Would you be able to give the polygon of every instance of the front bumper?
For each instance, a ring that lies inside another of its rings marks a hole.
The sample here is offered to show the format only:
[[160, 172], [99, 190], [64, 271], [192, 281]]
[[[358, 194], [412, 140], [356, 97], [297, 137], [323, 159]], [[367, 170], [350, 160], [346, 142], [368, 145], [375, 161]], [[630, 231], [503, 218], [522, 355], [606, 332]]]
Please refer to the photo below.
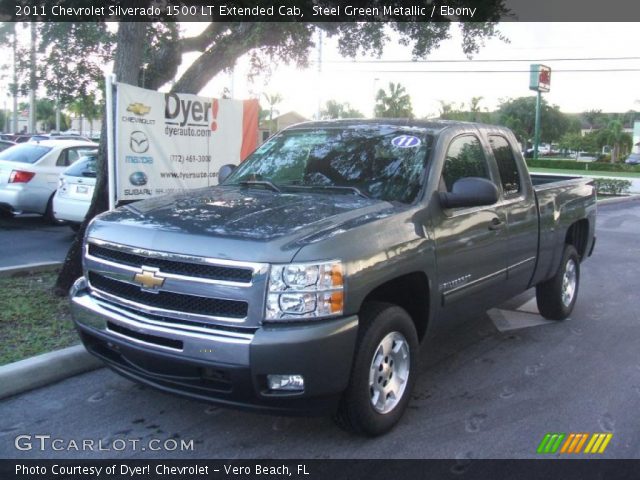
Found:
[[[93, 296], [87, 288], [83, 278], [74, 285], [71, 294], [73, 318], [85, 347], [118, 373], [130, 379], [169, 392], [225, 405], [279, 413], [309, 415], [333, 412], [348, 383], [356, 341], [358, 320], [357, 316], [300, 325], [282, 325], [246, 330], [212, 327], [210, 332], [196, 332], [176, 327], [170, 328], [142, 317], [131, 311], [103, 301]], [[304, 392], [275, 392], [268, 389], [267, 374], [292, 374], [305, 376]]]

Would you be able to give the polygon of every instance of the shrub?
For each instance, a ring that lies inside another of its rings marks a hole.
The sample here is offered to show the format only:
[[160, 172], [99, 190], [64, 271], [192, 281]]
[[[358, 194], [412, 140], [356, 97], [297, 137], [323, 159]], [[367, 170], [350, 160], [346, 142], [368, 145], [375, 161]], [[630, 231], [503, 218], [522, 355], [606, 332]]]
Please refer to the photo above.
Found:
[[595, 178], [594, 181], [597, 193], [607, 195], [620, 195], [627, 192], [631, 186], [631, 182], [627, 180], [605, 178], [599, 177], [601, 178]]
[[578, 162], [574, 160], [544, 159], [533, 160], [528, 158], [526, 162], [529, 167], [546, 168], [550, 168], [585, 171], [600, 171], [623, 172], [633, 172], [640, 173], [640, 165], [631, 165], [620, 163], [615, 164], [599, 162]]

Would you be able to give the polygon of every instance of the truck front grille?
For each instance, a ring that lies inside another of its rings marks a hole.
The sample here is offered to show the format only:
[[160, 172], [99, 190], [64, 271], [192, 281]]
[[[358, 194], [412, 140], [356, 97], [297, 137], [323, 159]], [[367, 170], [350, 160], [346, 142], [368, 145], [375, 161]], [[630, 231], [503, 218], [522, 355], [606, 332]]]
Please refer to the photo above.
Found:
[[103, 292], [129, 301], [148, 306], [183, 313], [237, 319], [246, 318], [248, 310], [248, 303], [243, 301], [212, 298], [161, 291], [157, 293], [153, 293], [142, 290], [138, 286], [112, 279], [94, 272], [89, 272], [88, 276], [91, 287]]
[[215, 280], [251, 284], [253, 273], [252, 269], [246, 268], [222, 266], [163, 259], [150, 256], [145, 256], [104, 247], [104, 246], [93, 244], [88, 244], [88, 252], [91, 256], [116, 263], [136, 267], [145, 266], [159, 268], [164, 272], [183, 276]]

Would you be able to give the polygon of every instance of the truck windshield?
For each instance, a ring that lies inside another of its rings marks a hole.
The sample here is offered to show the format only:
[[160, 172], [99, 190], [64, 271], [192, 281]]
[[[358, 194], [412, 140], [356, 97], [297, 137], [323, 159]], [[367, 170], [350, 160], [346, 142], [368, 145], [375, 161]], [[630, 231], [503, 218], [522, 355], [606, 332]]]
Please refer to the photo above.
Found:
[[240, 165], [225, 181], [224, 185], [253, 185], [269, 186], [271, 190], [296, 190], [329, 192], [337, 194], [356, 194], [380, 200], [412, 203], [422, 186], [429, 151], [433, 142], [433, 136], [424, 129], [377, 125], [345, 128], [307, 129], [297, 129], [283, 131], [261, 146]]

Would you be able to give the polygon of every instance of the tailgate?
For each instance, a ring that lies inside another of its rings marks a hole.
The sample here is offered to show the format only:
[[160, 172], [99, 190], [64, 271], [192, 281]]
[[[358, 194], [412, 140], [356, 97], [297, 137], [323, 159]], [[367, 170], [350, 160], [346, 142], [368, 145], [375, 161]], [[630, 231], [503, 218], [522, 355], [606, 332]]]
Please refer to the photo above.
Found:
[[93, 195], [95, 179], [82, 177], [68, 176], [63, 176], [65, 182], [64, 187], [60, 188], [58, 195], [62, 197], [69, 198], [76, 200], [83, 200], [90, 202]]

